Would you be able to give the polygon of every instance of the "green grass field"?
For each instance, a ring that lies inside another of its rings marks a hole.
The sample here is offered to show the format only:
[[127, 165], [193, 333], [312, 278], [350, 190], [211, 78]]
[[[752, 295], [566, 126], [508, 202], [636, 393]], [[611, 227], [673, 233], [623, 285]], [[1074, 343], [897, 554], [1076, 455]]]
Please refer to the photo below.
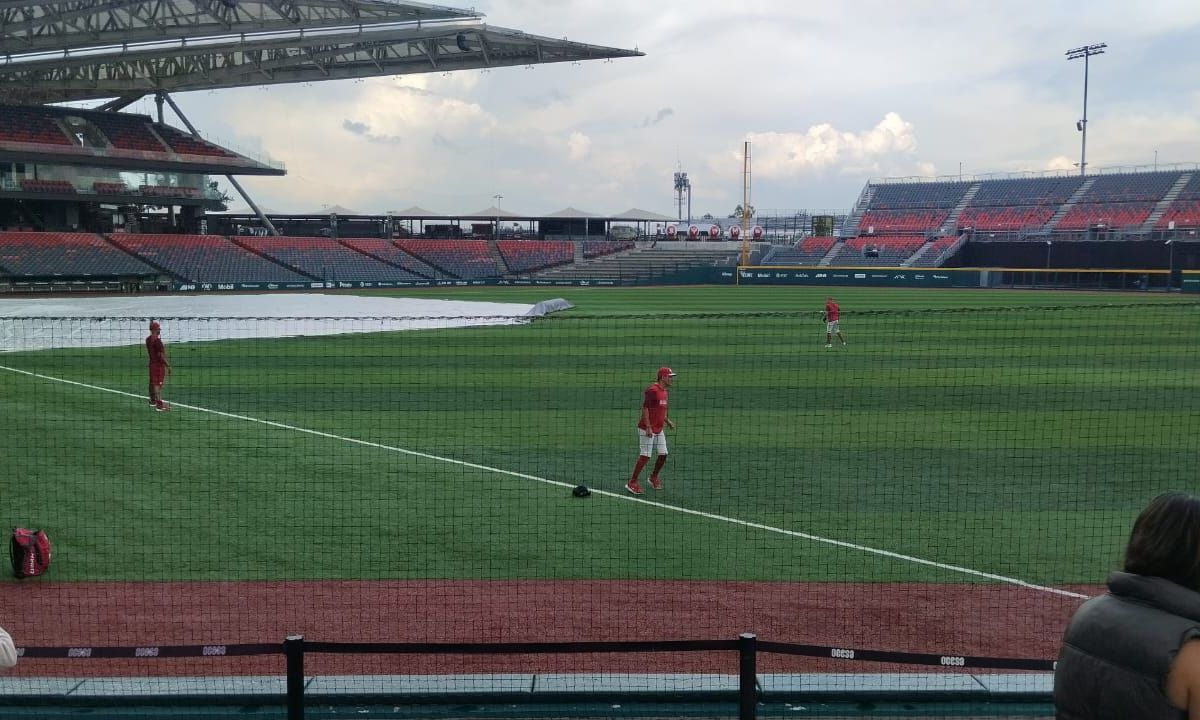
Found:
[[[143, 399], [102, 391], [145, 393], [145, 362], [140, 346], [3, 354], [0, 365], [95, 387], [0, 371], [0, 431], [6, 442], [4, 523], [47, 528], [56, 541], [55, 579], [700, 579], [991, 582], [980, 576], [873, 553], [867, 547], [1040, 584], [1097, 583], [1114, 567], [1133, 516], [1157, 491], [1192, 488], [1200, 436], [1200, 308], [1166, 295], [1059, 292], [836, 289], [850, 346], [826, 351], [818, 313], [827, 288], [702, 287], [637, 289], [439, 289], [409, 296], [524, 302], [562, 295], [577, 309], [524, 326], [189, 343], [164, 332], [175, 368], [165, 395], [180, 406], [167, 415], [151, 412]], [[671, 397], [671, 459], [664, 473], [667, 489], [638, 504], [618, 497], [637, 452], [634, 430], [642, 390], [662, 363], [680, 372]], [[612, 491], [580, 501], [558, 482]], [[804, 533], [863, 547], [839, 547], [787, 533]]]

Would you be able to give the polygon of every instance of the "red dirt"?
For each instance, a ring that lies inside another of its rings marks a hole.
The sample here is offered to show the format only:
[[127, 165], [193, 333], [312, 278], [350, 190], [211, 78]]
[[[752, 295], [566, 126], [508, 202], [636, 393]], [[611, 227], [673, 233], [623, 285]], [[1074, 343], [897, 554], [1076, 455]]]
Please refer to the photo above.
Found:
[[[0, 583], [0, 607], [5, 608], [3, 622], [19, 647], [195, 645], [281, 642], [286, 635], [298, 633], [313, 641], [398, 642], [508, 642], [603, 640], [732, 639], [749, 630], [763, 640], [941, 654], [1054, 659], [1064, 625], [1081, 601], [1044, 592], [1003, 585], [967, 585], [663, 581], [313, 581], [309, 582], [91, 583]], [[482, 672], [708, 672], [736, 674], [738, 662], [732, 653], [660, 653], [633, 655], [419, 656], [307, 655], [307, 674], [440, 674]], [[179, 659], [25, 659], [11, 674], [29, 676], [281, 675], [283, 656]], [[759, 672], [919, 672], [930, 668], [760, 654]], [[1094, 596], [1103, 589], [1094, 586], [1066, 588]]]

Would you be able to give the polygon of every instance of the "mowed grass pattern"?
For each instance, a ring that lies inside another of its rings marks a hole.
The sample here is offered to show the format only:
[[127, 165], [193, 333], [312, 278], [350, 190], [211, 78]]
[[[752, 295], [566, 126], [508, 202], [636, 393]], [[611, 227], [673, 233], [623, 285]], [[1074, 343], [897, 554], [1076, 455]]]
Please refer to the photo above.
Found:
[[[818, 314], [826, 289], [692, 288], [570, 291], [576, 310], [521, 326], [186, 343], [163, 327], [174, 367], [166, 395], [176, 402], [620, 494], [636, 453], [635, 423], [643, 389], [661, 363], [680, 372], [671, 397], [671, 456], [656, 503], [718, 515], [702, 517], [604, 495], [578, 500], [563, 486], [198, 410], [153, 413], [141, 399], [0, 371], [0, 429], [6, 449], [5, 523], [46, 528], [56, 540], [55, 580], [400, 579], [668, 579], [989, 582], [982, 577], [736, 524], [753, 522], [1041, 584], [1098, 583], [1116, 564], [1133, 516], [1157, 491], [1192, 488], [1200, 434], [1200, 308], [1177, 298], [1112, 294], [861, 290], [838, 292], [849, 347], [826, 350]], [[144, 393], [144, 349], [124, 347], [4, 354], [0, 365], [132, 393]], [[453, 292], [456, 299], [545, 300], [546, 291], [491, 289]], [[103, 325], [63, 321], [55, 332], [108, 333]]]

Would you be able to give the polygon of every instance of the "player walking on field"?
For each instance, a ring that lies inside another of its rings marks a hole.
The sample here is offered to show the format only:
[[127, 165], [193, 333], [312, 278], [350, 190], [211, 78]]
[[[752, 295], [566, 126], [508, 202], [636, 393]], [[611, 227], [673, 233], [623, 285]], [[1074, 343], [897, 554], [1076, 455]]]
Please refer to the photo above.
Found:
[[664, 426], [674, 430], [676, 425], [667, 417], [668, 399], [668, 389], [671, 385], [676, 374], [671, 368], [663, 366], [658, 369], [656, 381], [646, 388], [640, 416], [637, 424], [639, 440], [640, 452], [630, 479], [626, 484], [626, 490], [635, 495], [643, 495], [643, 490], [639, 483], [639, 475], [652, 454], [656, 451], [657, 457], [649, 479], [651, 487], [656, 490], [662, 489], [662, 482], [659, 475], [668, 455]]
[[835, 333], [842, 346], [846, 346], [846, 341], [839, 328], [839, 307], [832, 297], [827, 297], [825, 304], [823, 317], [826, 324], [826, 348], [832, 348], [832, 339]]
[[149, 404], [154, 407], [156, 411], [163, 412], [170, 410], [170, 406], [162, 400], [162, 387], [170, 367], [164, 345], [160, 337], [160, 324], [156, 321], [151, 321], [149, 328], [150, 332], [145, 341], [149, 362]]

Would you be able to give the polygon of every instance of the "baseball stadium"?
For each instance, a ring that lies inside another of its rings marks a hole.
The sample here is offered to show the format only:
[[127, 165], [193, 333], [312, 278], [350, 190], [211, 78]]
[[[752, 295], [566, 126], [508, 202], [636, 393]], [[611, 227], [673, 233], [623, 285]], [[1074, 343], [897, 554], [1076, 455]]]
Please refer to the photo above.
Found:
[[[275, 213], [257, 203], [236, 178], [286, 176], [286, 164], [207, 139], [172, 98], [173, 93], [610, 59], [617, 76], [643, 52], [546, 37], [488, 24], [476, 10], [380, 0], [71, 2], [0, 7], [0, 434], [4, 439], [4, 527], [44, 531], [49, 544], [0, 580], [0, 625], [12, 636], [19, 662], [0, 676], [0, 718], [268, 718], [1053, 717], [1053, 672], [1068, 619], [1119, 567], [1134, 517], [1158, 493], [1194, 489], [1200, 422], [1200, 164], [926, 178], [871, 178], [843, 210], [760, 211], [754, 217], [702, 219], [635, 208], [600, 215], [568, 208], [530, 217], [492, 207], [432, 211]], [[639, 412], [663, 444], [639, 450]], [[661, 393], [660, 417], [647, 408], [648, 387]], [[239, 193], [242, 211], [217, 187], [219, 178]], [[127, 110], [145, 98], [156, 103], [153, 116]]]

